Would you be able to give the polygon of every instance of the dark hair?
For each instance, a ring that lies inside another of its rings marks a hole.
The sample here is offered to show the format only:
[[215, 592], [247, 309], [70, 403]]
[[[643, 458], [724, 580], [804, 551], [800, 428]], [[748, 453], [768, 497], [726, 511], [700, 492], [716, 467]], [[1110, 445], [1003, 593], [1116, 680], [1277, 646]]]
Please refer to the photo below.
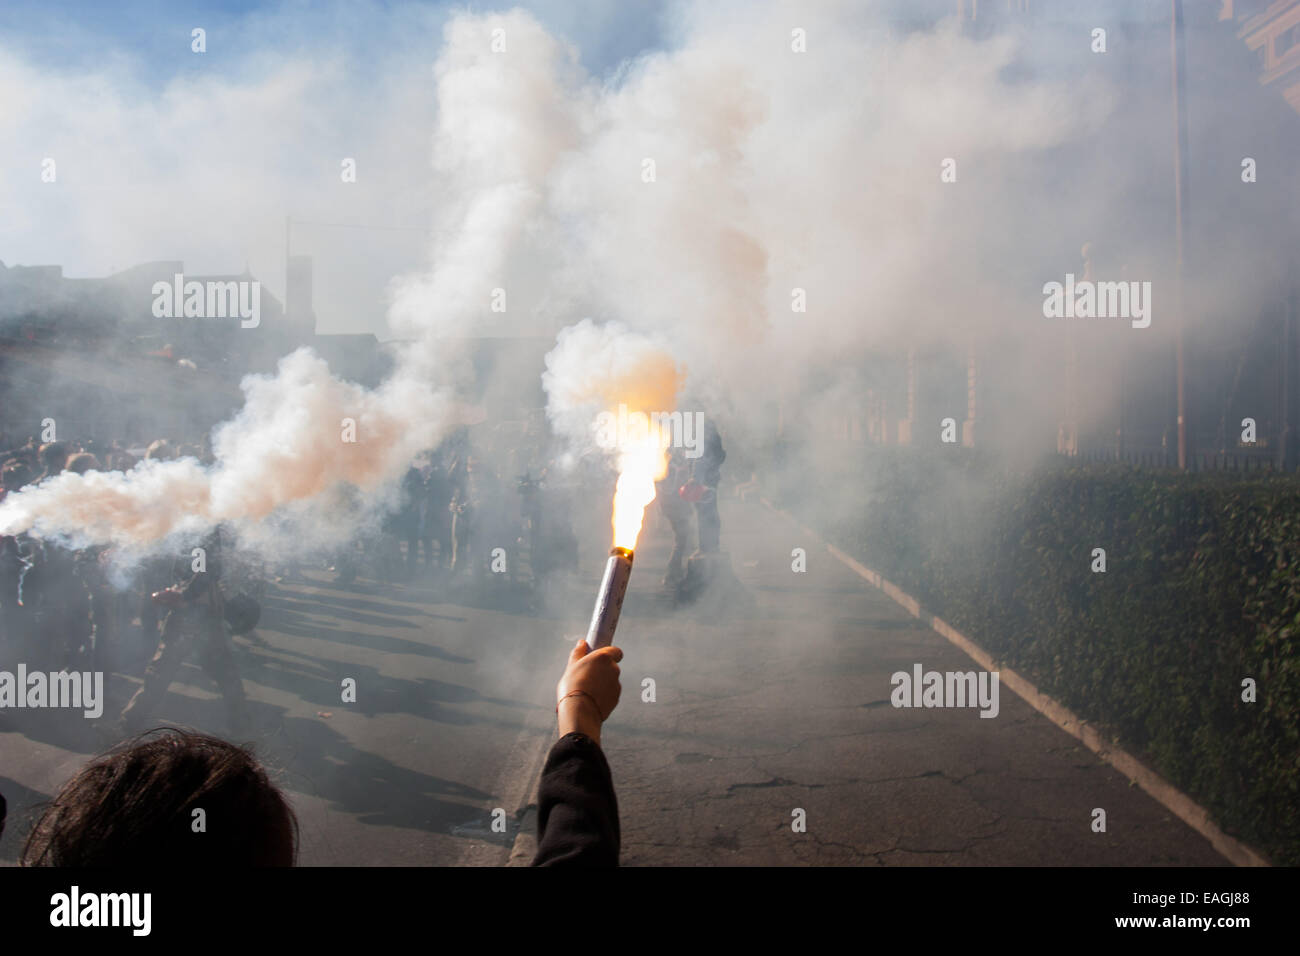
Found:
[[157, 439], [148, 446], [145, 453], [146, 460], [153, 460], [158, 459], [167, 460], [173, 457], [173, 450], [171, 444], [165, 439]]
[[72, 455], [67, 459], [65, 470], [81, 475], [91, 470], [99, 470], [100, 464], [96, 456], [88, 452], [81, 452]]
[[[292, 809], [250, 750], [204, 734], [162, 727], [127, 741], [85, 766], [47, 806], [28, 837], [19, 861], [22, 866], [147, 867], [210, 867], [291, 866], [295, 861], [299, 826]], [[193, 832], [194, 810], [203, 810], [206, 832]]]
[[56, 441], [43, 444], [39, 450], [39, 460], [47, 474], [56, 474], [62, 471], [66, 463], [69, 453], [69, 446], [63, 442]]
[[18, 491], [31, 481], [31, 469], [20, 460], [12, 459], [5, 464], [0, 472], [0, 483], [5, 491]]
[[129, 471], [138, 463], [138, 459], [127, 451], [119, 451], [111, 455], [110, 465], [110, 469], [124, 472]]

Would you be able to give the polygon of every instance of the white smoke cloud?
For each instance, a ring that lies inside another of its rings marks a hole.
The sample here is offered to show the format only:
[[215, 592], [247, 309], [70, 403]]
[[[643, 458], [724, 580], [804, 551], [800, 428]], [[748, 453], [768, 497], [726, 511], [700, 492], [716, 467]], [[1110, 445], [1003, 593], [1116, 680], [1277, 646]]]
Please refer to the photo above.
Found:
[[[549, 181], [560, 158], [578, 144], [584, 93], [574, 51], [544, 30], [530, 15], [516, 11], [504, 15], [456, 17], [445, 28], [443, 49], [435, 67], [438, 113], [433, 152], [440, 229], [434, 243], [433, 269], [397, 278], [392, 284], [389, 323], [398, 335], [429, 344], [438, 338], [480, 334], [526, 334], [538, 320], [531, 303], [541, 298], [550, 282], [540, 263], [547, 260], [532, 233], [543, 215]], [[490, 307], [493, 289], [506, 291], [506, 313], [493, 313]], [[505, 49], [494, 52], [494, 32]]]
[[[429, 270], [394, 282], [390, 324], [410, 340], [391, 379], [374, 392], [336, 379], [309, 349], [284, 358], [275, 377], [250, 376], [244, 380], [245, 406], [235, 418], [213, 431], [214, 464], [206, 469], [192, 459], [148, 464], [136, 472], [59, 476], [0, 503], [0, 527], [6, 534], [27, 531], [81, 545], [107, 542], [134, 554], [150, 545], [225, 521], [247, 540], [271, 544], [262, 523], [275, 516], [278, 534], [287, 518], [318, 541], [344, 540], [391, 495], [394, 483], [418, 452], [435, 444], [459, 421], [447, 382], [457, 354], [450, 340], [467, 334], [487, 310], [492, 289], [506, 282], [507, 258], [536, 217], [551, 166], [576, 137], [570, 117], [575, 71], [573, 53], [522, 12], [487, 18], [464, 17], [449, 22], [435, 71], [440, 118], [434, 144], [435, 172], [449, 199], [443, 226], [434, 241]], [[492, 29], [504, 29], [509, 57], [491, 51]], [[344, 419], [355, 422], [356, 442], [344, 441]], [[362, 497], [339, 500], [339, 485], [353, 487]]]
[[[564, 432], [592, 374], [621, 362], [610, 329], [634, 353], [650, 340], [684, 368], [691, 396], [740, 420], [769, 422], [775, 396], [818, 390], [832, 406], [846, 403], [845, 388], [821, 380], [876, 350], [1026, 339], [1049, 351], [1060, 343], [1041, 323], [1039, 286], [1078, 264], [1077, 249], [1097, 223], [1122, 218], [1142, 174], [1131, 171], [1124, 194], [1108, 195], [1104, 163], [1082, 171], [1068, 165], [1069, 151], [1085, 149], [1117, 104], [1115, 87], [1095, 71], [1066, 79], [1017, 74], [1044, 59], [1013, 26], [986, 40], [961, 31], [951, 18], [920, 29], [899, 26], [859, 3], [694, 3], [678, 7], [672, 48], [634, 59], [605, 81], [584, 72], [575, 51], [526, 12], [456, 16], [447, 24], [433, 74], [436, 109], [429, 188], [438, 201], [428, 267], [393, 280], [388, 322], [407, 343], [393, 382], [370, 394], [333, 380], [310, 356], [293, 357], [275, 380], [250, 382], [245, 413], [218, 432], [217, 465], [206, 473], [189, 464], [156, 467], [140, 478], [94, 478], [107, 503], [98, 518], [81, 502], [73, 522], [56, 515], [93, 485], [68, 478], [0, 505], [0, 526], [35, 524], [115, 540], [168, 533], [193, 517], [257, 522], [278, 508], [329, 501], [327, 491], [343, 481], [381, 494], [414, 450], [436, 441], [453, 416], [446, 392], [458, 340], [478, 335], [550, 336], [588, 315], [597, 321], [563, 336], [546, 374], [553, 421]], [[337, 443], [338, 419], [358, 408], [363, 464]], [[1042, 203], [1045, 178], [1025, 175], [1039, 161], [1062, 166], [1049, 207]], [[956, 161], [957, 182], [939, 179], [946, 158]], [[795, 28], [806, 31], [807, 52], [791, 49]], [[292, 99], [295, 74], [285, 73], [282, 103]], [[806, 311], [791, 309], [795, 288], [807, 294]], [[498, 288], [508, 296], [504, 313], [490, 308]], [[1060, 181], [1072, 170], [1080, 175], [1077, 188]]]
[[588, 319], [560, 331], [555, 348], [546, 356], [542, 383], [547, 395], [547, 412], [554, 431], [579, 451], [590, 450], [599, 414], [625, 405], [628, 411], [648, 414], [675, 411], [682, 373], [666, 342], [630, 330], [615, 321], [601, 326]]
[[[452, 420], [454, 409], [446, 396], [403, 374], [373, 391], [331, 377], [325, 362], [306, 349], [284, 358], [275, 376], [250, 376], [244, 380], [245, 405], [236, 417], [216, 428], [213, 437], [214, 464], [207, 468], [191, 457], [173, 461], [145, 461], [129, 472], [63, 473], [0, 502], [0, 533], [14, 534], [28, 529], [39, 536], [63, 539], [75, 547], [108, 543], [135, 554], [149, 545], [226, 522], [256, 539], [256, 525], [283, 507], [318, 502], [331, 506], [302, 512], [303, 522], [313, 522], [318, 539], [330, 537], [318, 524], [323, 521], [344, 537], [367, 515], [361, 507], [349, 515], [332, 507], [338, 484], [345, 483], [375, 495], [423, 449], [437, 442]], [[357, 440], [345, 440], [351, 422]]]
[[[487, 290], [501, 286], [511, 296], [508, 317], [491, 328], [514, 334], [552, 334], [584, 314], [660, 338], [689, 371], [692, 395], [750, 414], [781, 391], [797, 392], [814, 368], [879, 348], [952, 341], [955, 314], [965, 335], [985, 336], [1013, 330], [1016, 304], [1033, 308], [1034, 284], [1013, 291], [986, 274], [972, 252], [972, 239], [988, 229], [987, 206], [1016, 185], [1002, 163], [1085, 138], [1105, 116], [1111, 99], [1100, 84], [1023, 83], [1004, 77], [1022, 42], [1014, 34], [980, 42], [946, 21], [934, 29], [902, 34], [853, 4], [690, 4], [682, 8], [676, 47], [631, 61], [607, 84], [584, 76], [524, 14], [505, 27], [509, 53], [488, 53], [487, 34], [500, 18], [466, 18], [447, 31], [450, 42], [465, 45], [442, 60], [464, 68], [440, 88], [439, 146], [478, 180], [454, 221], [468, 224], [461, 265], [482, 275], [472, 284], [481, 321], [488, 322]], [[399, 285], [400, 313], [423, 313], [452, 298], [425, 278]], [[955, 156], [960, 186], [940, 183], [940, 163]], [[791, 29], [807, 30], [809, 52], [792, 52]], [[806, 292], [807, 311], [791, 310], [793, 289]], [[527, 77], [527, 87], [516, 91], [502, 76]]]

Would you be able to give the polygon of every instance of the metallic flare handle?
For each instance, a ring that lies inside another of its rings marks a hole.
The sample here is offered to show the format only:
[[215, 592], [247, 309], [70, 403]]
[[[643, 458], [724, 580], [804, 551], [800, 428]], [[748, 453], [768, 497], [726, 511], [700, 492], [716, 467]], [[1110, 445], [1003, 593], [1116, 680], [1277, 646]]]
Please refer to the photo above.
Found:
[[630, 577], [633, 555], [630, 549], [617, 547], [611, 550], [604, 572], [586, 639], [590, 651], [611, 645]]

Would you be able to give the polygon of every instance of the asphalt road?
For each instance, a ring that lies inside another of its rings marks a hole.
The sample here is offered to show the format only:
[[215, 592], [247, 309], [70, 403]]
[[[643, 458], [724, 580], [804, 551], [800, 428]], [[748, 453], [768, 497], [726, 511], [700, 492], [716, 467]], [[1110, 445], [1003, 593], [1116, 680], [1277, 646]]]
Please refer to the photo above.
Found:
[[[968, 708], [894, 708], [889, 701], [895, 671], [977, 669], [968, 658], [846, 569], [793, 523], [755, 503], [723, 505], [724, 545], [748, 598], [714, 613], [673, 609], [658, 587], [670, 543], [656, 519], [644, 533], [617, 639], [625, 651], [622, 703], [604, 728], [604, 744], [619, 793], [625, 865], [1224, 865], [1207, 841], [1004, 687], [994, 720]], [[235, 642], [255, 725], [252, 742], [290, 794], [300, 821], [302, 865], [499, 865], [526, 860], [535, 813], [528, 807], [542, 758], [553, 738], [553, 688], [568, 650], [584, 631], [604, 557], [600, 547], [587, 547], [580, 572], [531, 605], [505, 575], [489, 575], [476, 588], [387, 584], [366, 580], [342, 588], [323, 572], [271, 588], [258, 631]], [[0, 844], [0, 863], [13, 864], [31, 812], [104, 743], [90, 721], [57, 711], [0, 714], [0, 789], [10, 801], [10, 825]], [[187, 663], [156, 719], [223, 733], [224, 712], [214, 687], [195, 665]], [[807, 549], [807, 571], [792, 571], [793, 548]], [[120, 704], [135, 682], [118, 676], [112, 686]], [[356, 680], [356, 703], [341, 700], [346, 678]], [[1096, 808], [1106, 810], [1106, 832], [1092, 830]]]

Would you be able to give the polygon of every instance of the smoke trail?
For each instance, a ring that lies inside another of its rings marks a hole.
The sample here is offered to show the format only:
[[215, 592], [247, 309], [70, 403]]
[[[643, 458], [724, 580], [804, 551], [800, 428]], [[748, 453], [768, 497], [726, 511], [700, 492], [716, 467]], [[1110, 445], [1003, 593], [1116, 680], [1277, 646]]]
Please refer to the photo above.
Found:
[[[524, 334], [536, 325], [537, 313], [506, 305], [500, 314], [491, 310], [494, 289], [508, 292], [507, 303], [540, 298], [554, 283], [543, 263], [552, 263], [528, 232], [543, 219], [548, 180], [564, 153], [575, 146], [585, 95], [571, 50], [550, 35], [528, 15], [517, 11], [503, 16], [455, 18], [445, 28], [445, 48], [435, 68], [438, 86], [438, 121], [434, 139], [434, 173], [444, 202], [439, 211], [440, 228], [431, 271], [393, 280], [389, 324], [399, 335], [416, 339], [408, 362], [429, 370], [444, 367], [446, 338], [473, 334]], [[499, 30], [505, 50], [492, 52], [493, 30]]]
[[[568, 127], [564, 114], [572, 92], [562, 75], [573, 54], [522, 13], [492, 18], [491, 25], [504, 28], [518, 54], [503, 60], [488, 49], [489, 21], [470, 17], [454, 19], [446, 28], [444, 49], [435, 68], [439, 106], [434, 164], [450, 201], [432, 251], [430, 271], [395, 281], [389, 319], [394, 329], [411, 339], [391, 379], [373, 392], [330, 376], [326, 363], [306, 348], [283, 359], [274, 377], [250, 376], [242, 384], [246, 403], [239, 414], [213, 431], [214, 463], [206, 468], [194, 459], [146, 463], [129, 473], [64, 474], [8, 497], [0, 506], [0, 533], [30, 532], [76, 545], [112, 544], [134, 553], [178, 534], [192, 534], [226, 521], [247, 538], [270, 546], [273, 534], [260, 524], [274, 515], [322, 543], [346, 539], [391, 494], [395, 480], [418, 452], [435, 444], [458, 423], [450, 380], [457, 354], [449, 339], [462, 334], [485, 312], [514, 240], [535, 213], [550, 164], [564, 145]], [[339, 486], [355, 488], [361, 497], [339, 498]]]
[[[514, 334], [553, 334], [580, 315], [596, 316], [666, 342], [691, 373], [685, 387], [701, 407], [757, 429], [772, 421], [775, 397], [824, 391], [826, 371], [877, 349], [953, 343], [953, 316], [968, 339], [1027, 335], [1042, 278], [1059, 270], [1035, 265], [1079, 246], [1065, 231], [1058, 249], [1013, 227], [989, 237], [990, 209], [1024, 204], [1020, 160], [1086, 138], [1106, 116], [1113, 98], [1095, 77], [1068, 84], [1014, 76], [1025, 38], [1012, 34], [985, 41], [963, 34], [952, 20], [921, 30], [899, 29], [878, 12], [843, 3], [779, 4], [696, 4], [680, 7], [675, 48], [630, 61], [606, 84], [582, 77], [541, 30], [506, 26], [508, 54], [474, 61], [476, 92], [462, 103], [457, 86], [442, 90], [441, 143], [476, 139], [493, 147], [451, 150], [452, 158], [479, 169], [462, 218], [482, 225], [471, 256], [480, 272], [478, 303], [493, 286], [509, 290], [509, 315], [492, 317], [481, 304], [479, 320]], [[577, 363], [547, 369], [551, 416], [564, 415], [562, 376], [587, 374]], [[406, 284], [405, 308], [426, 309], [449, 297], [431, 282]], [[521, 70], [514, 56], [528, 60], [529, 94], [514, 100], [500, 94], [501, 74]], [[1002, 261], [1021, 262], [1027, 276], [990, 273], [980, 258], [996, 240]], [[469, 17], [448, 32], [485, 37], [494, 19]], [[956, 187], [940, 182], [941, 163], [955, 156], [961, 171]], [[806, 53], [792, 50], [792, 26], [809, 37]], [[1061, 218], [1076, 215], [1068, 199]]]
[[561, 331], [555, 348], [546, 357], [543, 385], [548, 395], [547, 412], [556, 433], [582, 452], [599, 445], [612, 457], [618, 476], [613, 506], [614, 546], [635, 548], [645, 507], [656, 497], [655, 483], [667, 472], [666, 450], [672, 437], [653, 416], [674, 411], [683, 375], [671, 353], [650, 337], [630, 331], [616, 322], [599, 327], [588, 319]]
[[[325, 362], [306, 349], [283, 359], [275, 376], [250, 376], [244, 380], [245, 405], [237, 416], [217, 428], [213, 437], [214, 464], [206, 468], [193, 458], [170, 461], [145, 461], [130, 472], [64, 473], [7, 498], [0, 506], [0, 533], [11, 534], [29, 530], [40, 537], [63, 539], [75, 547], [106, 543], [133, 550], [180, 533], [197, 533], [219, 522], [256, 523], [286, 504], [319, 499], [341, 482], [371, 493], [444, 432], [453, 410], [445, 395], [401, 374], [373, 392], [331, 377]], [[329, 518], [342, 532], [353, 524], [344, 515]], [[347, 440], [353, 428], [357, 440]]]
[[[1045, 411], [1056, 393], [1062, 326], [1042, 323], [1040, 288], [1077, 266], [1080, 244], [1110, 223], [1131, 224], [1133, 196], [1154, 195], [1167, 177], [1163, 143], [1153, 144], [1146, 105], [1097, 137], [1118, 107], [1115, 86], [1100, 69], [1045, 71], [1046, 60], [1065, 62], [1063, 48], [1039, 49], [1013, 26], [990, 40], [963, 33], [952, 18], [931, 25], [899, 24], [873, 5], [770, 3], [691, 3], [675, 8], [673, 48], [628, 62], [605, 83], [583, 73], [571, 49], [523, 12], [453, 18], [434, 69], [438, 111], [432, 174], [440, 203], [429, 269], [392, 282], [389, 324], [407, 342], [393, 380], [371, 394], [332, 379], [311, 356], [291, 357], [274, 380], [246, 383], [246, 410], [220, 431], [216, 463], [207, 470], [192, 462], [153, 466], [136, 476], [65, 477], [0, 504], [0, 528], [77, 536], [79, 540], [140, 542], [217, 519], [255, 525], [281, 508], [323, 515], [336, 505], [329, 489], [346, 482], [377, 502], [413, 451], [433, 443], [449, 428], [459, 340], [473, 335], [552, 335], [584, 315], [617, 321], [622, 332], [649, 336], [690, 373], [649, 406], [670, 411], [681, 389], [737, 428], [770, 431], [779, 395], [801, 395], [808, 420], [864, 401], [863, 357], [900, 348], [985, 343], [1049, 360], [1026, 360], [1016, 390]], [[560, 434], [587, 441], [592, 401], [621, 399], [592, 386], [593, 368], [617, 368], [614, 331], [583, 325], [560, 339], [545, 378], [552, 424]], [[1138, 269], [1159, 256], [1159, 222], [1125, 232], [1124, 259]], [[358, 447], [343, 448], [338, 437], [345, 416], [358, 420]], [[1135, 158], [1118, 171], [1116, 138]], [[949, 159], [956, 178], [940, 180]]]
[[648, 335], [634, 332], [616, 321], [601, 326], [587, 319], [560, 332], [555, 348], [546, 356], [542, 383], [548, 397], [547, 413], [555, 432], [583, 452], [596, 446], [597, 416], [602, 412], [616, 412], [621, 404], [632, 413], [672, 412], [684, 374], [665, 345]]

